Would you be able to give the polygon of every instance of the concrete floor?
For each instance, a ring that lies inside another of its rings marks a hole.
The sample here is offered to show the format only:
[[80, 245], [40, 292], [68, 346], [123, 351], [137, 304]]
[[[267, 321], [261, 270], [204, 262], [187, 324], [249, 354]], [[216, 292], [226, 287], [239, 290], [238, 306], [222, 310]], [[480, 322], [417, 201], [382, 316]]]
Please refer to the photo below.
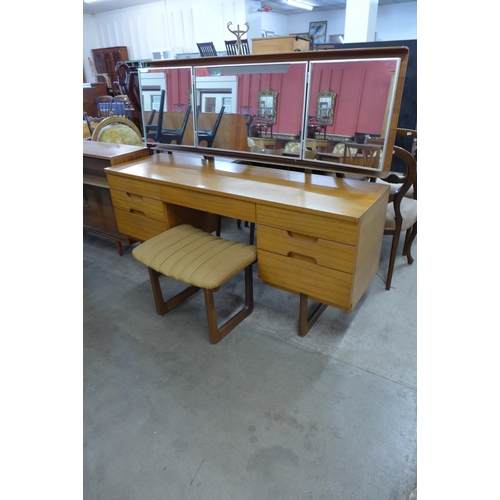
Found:
[[[298, 336], [298, 297], [261, 284], [254, 265], [255, 311], [216, 346], [209, 343], [202, 292], [197, 294], [163, 317], [156, 314], [147, 269], [133, 258], [128, 246], [120, 258], [112, 241], [84, 233], [84, 294], [83, 483], [85, 500], [265, 500], [269, 499], [404, 500], [417, 498], [416, 433], [417, 258], [410, 267], [400, 254], [397, 259], [391, 291], [384, 290], [390, 239], [385, 236], [378, 274], [353, 312], [348, 313], [329, 306], [304, 339]], [[215, 296], [222, 317], [243, 300], [243, 273], [226, 284]], [[248, 228], [237, 229], [235, 221], [224, 219], [223, 236], [247, 241]], [[166, 278], [163, 282], [166, 295], [180, 285]], [[416, 240], [412, 252], [417, 256]]]

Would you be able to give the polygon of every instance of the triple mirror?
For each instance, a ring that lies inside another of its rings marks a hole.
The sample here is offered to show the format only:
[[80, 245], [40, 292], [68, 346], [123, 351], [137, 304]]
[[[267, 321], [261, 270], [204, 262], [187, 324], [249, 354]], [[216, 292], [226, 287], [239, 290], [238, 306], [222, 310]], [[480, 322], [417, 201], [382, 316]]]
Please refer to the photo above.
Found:
[[281, 160], [285, 165], [297, 160], [313, 162], [319, 170], [335, 170], [335, 166], [351, 166], [358, 170], [368, 169], [380, 171], [384, 170], [387, 140], [394, 125], [392, 118], [401, 62], [400, 57], [352, 58], [313, 60], [292, 60], [285, 62], [254, 62], [257, 56], [237, 56], [246, 63], [233, 64], [201, 65], [204, 61], [198, 59], [190, 64], [148, 68], [142, 68], [139, 73], [142, 99], [143, 120], [146, 137], [161, 144], [177, 144], [206, 153], [206, 149], [216, 150], [219, 155], [278, 164]]

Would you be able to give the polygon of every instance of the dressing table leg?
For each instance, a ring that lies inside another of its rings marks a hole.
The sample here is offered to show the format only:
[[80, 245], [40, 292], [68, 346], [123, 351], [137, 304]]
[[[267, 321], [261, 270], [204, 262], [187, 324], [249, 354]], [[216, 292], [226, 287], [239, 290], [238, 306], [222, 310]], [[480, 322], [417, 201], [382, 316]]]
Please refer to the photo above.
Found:
[[299, 336], [305, 336], [326, 308], [327, 304], [319, 303], [314, 309], [310, 315], [308, 309], [308, 297], [306, 294], [300, 293], [300, 301], [299, 324]]

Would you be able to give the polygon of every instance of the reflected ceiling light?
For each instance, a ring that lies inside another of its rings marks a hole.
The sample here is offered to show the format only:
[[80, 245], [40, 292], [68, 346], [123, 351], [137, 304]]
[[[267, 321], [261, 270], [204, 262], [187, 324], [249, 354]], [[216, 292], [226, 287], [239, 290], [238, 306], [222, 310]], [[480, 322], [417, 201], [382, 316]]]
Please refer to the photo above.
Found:
[[308, 10], [312, 10], [313, 8], [313, 6], [306, 4], [296, 0], [285, 0], [287, 4], [288, 3], [291, 6]]

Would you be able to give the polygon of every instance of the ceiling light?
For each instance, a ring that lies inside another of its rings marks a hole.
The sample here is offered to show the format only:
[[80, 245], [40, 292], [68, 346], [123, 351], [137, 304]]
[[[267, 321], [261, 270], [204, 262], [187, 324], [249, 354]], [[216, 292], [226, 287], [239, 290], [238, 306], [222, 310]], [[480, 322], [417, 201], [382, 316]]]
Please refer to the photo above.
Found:
[[287, 4], [288, 3], [291, 6], [308, 10], [312, 10], [313, 8], [313, 6], [300, 2], [296, 0], [285, 0]]

